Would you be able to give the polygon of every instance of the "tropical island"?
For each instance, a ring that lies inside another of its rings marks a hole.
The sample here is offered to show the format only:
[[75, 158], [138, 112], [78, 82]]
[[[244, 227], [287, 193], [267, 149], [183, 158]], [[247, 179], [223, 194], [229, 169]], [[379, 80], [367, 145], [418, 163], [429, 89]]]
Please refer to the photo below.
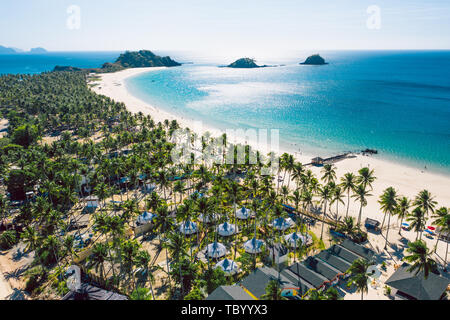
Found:
[[119, 56], [114, 63], [104, 63], [101, 68], [85, 68], [85, 69], [69, 66], [55, 66], [54, 71], [85, 71], [89, 73], [102, 73], [115, 72], [130, 68], [162, 67], [170, 67], [181, 66], [181, 64], [175, 61], [168, 56], [164, 57], [156, 55], [151, 51], [147, 50], [134, 51], [136, 52], [127, 51]]
[[[261, 153], [249, 145], [241, 146], [229, 142], [226, 135], [214, 137], [184, 129], [190, 141], [201, 140], [202, 147], [219, 159], [218, 163], [207, 160], [183, 164], [174, 163], [170, 154], [178, 145], [171, 139], [175, 130], [183, 129], [176, 120], [155, 121], [156, 115], [130, 112], [125, 104], [93, 91], [88, 85], [100, 75], [90, 75], [90, 69], [72, 69], [33, 75], [6, 75], [0, 77], [0, 118], [8, 125], [6, 137], [0, 138], [0, 262], [1, 272], [15, 275], [19, 292], [27, 299], [90, 299], [92, 292], [102, 292], [101, 296], [111, 300], [183, 299], [188, 300], [216, 299], [321, 300], [340, 300], [346, 295], [378, 297], [372, 286], [386, 284], [380, 296], [393, 300], [399, 291], [416, 299], [445, 299], [446, 279], [439, 275], [447, 265], [448, 242], [439, 241], [450, 235], [450, 217], [448, 208], [439, 205], [430, 192], [424, 189], [408, 197], [393, 187], [377, 189], [375, 169], [364, 166], [352, 172], [339, 173], [334, 163], [321, 163], [318, 171], [312, 163], [300, 163], [292, 154], [284, 153], [280, 156], [280, 167], [268, 175], [260, 173], [262, 168], [269, 169], [275, 155]], [[151, 63], [142, 61], [143, 54], [125, 54], [113, 64], [118, 70]], [[379, 193], [377, 208], [381, 222], [364, 219], [368, 199]], [[81, 288], [70, 287], [71, 277], [67, 270], [76, 265], [84, 275]], [[431, 296], [409, 291], [413, 283], [420, 285], [426, 281], [434, 282]], [[403, 287], [394, 280], [410, 275]], [[243, 164], [238, 159], [238, 150], [244, 150]], [[349, 215], [350, 207], [357, 208], [357, 217]], [[438, 259], [433, 249], [434, 243], [443, 258]], [[425, 226], [432, 222], [437, 229], [433, 232]], [[190, 158], [198, 157], [198, 150], [191, 150]], [[401, 244], [401, 252], [391, 250]], [[427, 229], [436, 237], [429, 239]], [[402, 260], [391, 258], [402, 254]]]
[[299, 63], [302, 65], [322, 65], [329, 64], [318, 54], [317, 54], [309, 56], [303, 63]]
[[247, 58], [241, 58], [226, 66], [224, 67], [233, 68], [258, 68], [273, 67], [275, 66], [265, 65], [260, 66], [256, 64], [255, 59]]

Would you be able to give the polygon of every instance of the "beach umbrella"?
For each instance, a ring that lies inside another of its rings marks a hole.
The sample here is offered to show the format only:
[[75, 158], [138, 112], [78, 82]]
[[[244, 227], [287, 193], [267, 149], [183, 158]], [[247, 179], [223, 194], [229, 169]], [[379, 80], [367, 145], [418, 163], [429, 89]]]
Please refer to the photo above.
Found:
[[437, 228], [430, 226], [428, 226], [427, 228], [432, 231], [433, 231]]
[[232, 260], [225, 258], [217, 263], [214, 268], [215, 269], [217, 268], [221, 268], [227, 276], [231, 276], [239, 272], [240, 271], [238, 265]]
[[157, 215], [146, 211], [137, 217], [136, 223], [142, 225], [150, 223]]
[[230, 236], [238, 232], [237, 226], [236, 225], [226, 222], [224, 223], [219, 225], [218, 230], [219, 235], [224, 236]]
[[289, 218], [285, 219], [280, 217], [280, 218], [275, 219], [272, 224], [272, 225], [275, 229], [283, 231], [289, 229], [293, 224], [293, 222], [291, 218]]
[[425, 230], [424, 231], [431, 235], [434, 235], [433, 231], [427, 229]]
[[262, 250], [262, 246], [264, 243], [264, 241], [256, 239], [257, 238], [252, 238], [244, 243], [244, 248], [247, 253], [256, 254], [261, 252]]
[[409, 227], [409, 224], [407, 223], [402, 223], [402, 226], [407, 227]]
[[312, 237], [309, 235], [304, 235], [300, 233], [292, 232], [294, 233], [289, 234], [284, 237], [286, 241], [291, 247], [295, 247], [301, 245], [299, 244], [306, 245], [307, 245], [311, 243], [312, 241]]
[[248, 219], [251, 215], [251, 211], [248, 209], [244, 207], [240, 208], [241, 209], [236, 210], [236, 218], [243, 220], [244, 220]]
[[190, 221], [186, 221], [182, 223], [181, 224], [179, 228], [180, 232], [186, 235], [188, 235], [196, 233], [198, 231], [197, 226], [194, 222]]
[[215, 221], [215, 215], [214, 213], [212, 217], [206, 216], [204, 218], [203, 214], [199, 214], [198, 219], [200, 221], [203, 223], [209, 223]]
[[227, 251], [225, 246], [223, 244], [216, 242], [212, 243], [207, 245], [207, 246], [205, 255], [210, 258], [219, 258], [225, 255]]

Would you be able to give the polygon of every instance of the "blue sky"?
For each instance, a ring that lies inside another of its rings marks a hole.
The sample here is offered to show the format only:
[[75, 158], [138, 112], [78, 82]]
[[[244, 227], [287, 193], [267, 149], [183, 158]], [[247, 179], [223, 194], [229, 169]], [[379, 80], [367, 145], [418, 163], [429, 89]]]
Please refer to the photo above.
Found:
[[[270, 51], [336, 49], [450, 49], [450, 0], [318, 0], [314, 1], [292, 0], [225, 0], [221, 1], [211, 0], [65, 0], [0, 0], [0, 45], [29, 49], [38, 46], [57, 51], [97, 51], [101, 50], [114, 51], [143, 49], [162, 50], [199, 50], [212, 51], [265, 50]], [[77, 5], [80, 9], [80, 28], [71, 30], [67, 26], [68, 15], [67, 10], [70, 5]], [[380, 10], [380, 29], [369, 29], [366, 24], [369, 14], [366, 8], [375, 4]]]

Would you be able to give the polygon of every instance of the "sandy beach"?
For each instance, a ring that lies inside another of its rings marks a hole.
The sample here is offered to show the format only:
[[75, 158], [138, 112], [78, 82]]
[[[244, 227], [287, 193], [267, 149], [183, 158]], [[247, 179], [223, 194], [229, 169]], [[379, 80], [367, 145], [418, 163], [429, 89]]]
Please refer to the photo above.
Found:
[[[376, 180], [373, 184], [373, 196], [368, 198], [368, 205], [363, 210], [363, 217], [371, 217], [382, 221], [383, 215], [379, 209], [378, 200], [384, 189], [390, 186], [396, 188], [399, 194], [413, 199], [420, 190], [427, 189], [434, 196], [439, 206], [450, 207], [450, 176], [408, 166], [381, 159], [379, 155], [365, 156], [359, 154], [354, 158], [346, 159], [336, 163], [336, 171], [338, 179], [348, 172], [356, 173], [359, 169], [365, 166], [375, 170]], [[135, 68], [107, 74], [102, 74], [100, 79], [92, 89], [96, 92], [126, 104], [128, 110], [135, 113], [140, 111], [145, 114], [150, 114], [156, 122], [176, 119], [182, 127], [189, 127], [195, 129], [192, 124], [195, 119], [186, 119], [167, 112], [149, 104], [133, 96], [127, 89], [125, 79], [144, 73], [164, 69], [162, 68]], [[301, 163], [309, 163], [314, 155], [302, 154], [300, 155], [293, 150], [279, 150], [283, 152], [291, 152]], [[198, 134], [208, 131], [214, 136], [218, 136], [224, 132], [203, 124], [203, 129]], [[359, 204], [351, 203], [349, 214], [357, 217], [359, 210]], [[321, 167], [310, 167], [317, 176], [321, 176]], [[343, 205], [340, 212], [344, 212]], [[297, 151], [299, 146], [296, 146]]]
[[[382, 221], [384, 215], [380, 209], [378, 202], [380, 196], [386, 188], [391, 186], [395, 188], [398, 194], [413, 199], [421, 190], [426, 189], [433, 195], [438, 203], [437, 208], [444, 206], [450, 208], [450, 176], [408, 166], [403, 164], [385, 160], [379, 155], [366, 156], [356, 153], [353, 158], [348, 158], [335, 163], [338, 180], [347, 172], [352, 172], [356, 174], [359, 169], [366, 166], [373, 169], [377, 178], [373, 184], [372, 196], [368, 197], [368, 205], [363, 208], [362, 221], [367, 217]], [[137, 69], [129, 69], [115, 73], [101, 75], [101, 79], [92, 89], [98, 93], [124, 103], [131, 112], [141, 112], [152, 116], [155, 121], [160, 121], [176, 119], [182, 127], [187, 127], [196, 130], [193, 124], [194, 119], [188, 119], [176, 116], [149, 104], [133, 96], [127, 89], [125, 80], [130, 77], [136, 76], [142, 73], [162, 69], [160, 68], [141, 68]], [[402, 236], [399, 235], [399, 222], [396, 216], [391, 218], [388, 249], [384, 251], [386, 230], [381, 234], [369, 233], [369, 246], [381, 255], [386, 257], [387, 269], [380, 280], [384, 282], [394, 271], [394, 265], [401, 263], [401, 258], [405, 255], [408, 241], [413, 241], [417, 238], [415, 231], [402, 231]], [[310, 163], [314, 155], [296, 152], [301, 146], [293, 145], [291, 150], [284, 150], [280, 148], [280, 152], [288, 152], [294, 155], [297, 160], [305, 164]], [[376, 289], [370, 288], [367, 299], [388, 299], [383, 293], [383, 285], [379, 285]], [[434, 258], [441, 263], [445, 258], [447, 242], [440, 241]], [[222, 135], [223, 131], [203, 125], [201, 130], [197, 130], [197, 134], [202, 134], [207, 130], [214, 136]], [[351, 197], [349, 214], [357, 219], [359, 211], [359, 203], [354, 202]], [[436, 237], [429, 238], [422, 236], [428, 247], [434, 249], [436, 242]], [[320, 167], [308, 166], [318, 178], [322, 176]], [[345, 205], [339, 205], [339, 212], [342, 217], [345, 213], [347, 201], [345, 197]], [[360, 299], [359, 294], [355, 293], [346, 295], [345, 299]], [[335, 203], [331, 209], [333, 213], [337, 212]], [[430, 216], [427, 225], [431, 225], [432, 218]], [[291, 187], [295, 185], [292, 181]], [[242, 143], [244, 141], [234, 141]]]

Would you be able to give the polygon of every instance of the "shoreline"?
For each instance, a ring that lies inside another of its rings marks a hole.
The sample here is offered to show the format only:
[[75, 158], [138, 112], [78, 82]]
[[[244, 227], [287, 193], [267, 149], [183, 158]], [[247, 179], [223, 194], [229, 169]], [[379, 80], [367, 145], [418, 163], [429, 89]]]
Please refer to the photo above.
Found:
[[[368, 217], [382, 221], [383, 217], [377, 201], [384, 190], [390, 186], [394, 187], [400, 195], [413, 199], [421, 190], [426, 189], [433, 195], [438, 203], [437, 208], [444, 206], [450, 208], [450, 194], [448, 190], [450, 186], [450, 176], [441, 173], [420, 169], [388, 160], [380, 159], [375, 156], [364, 156], [360, 154], [354, 154], [356, 158], [345, 159], [335, 163], [336, 173], [338, 179], [348, 172], [356, 173], [360, 168], [367, 166], [375, 171], [376, 180], [373, 184], [373, 196], [368, 198], [368, 204], [363, 209], [362, 219]], [[197, 119], [188, 119], [168, 112], [151, 105], [132, 95], [126, 86], [125, 80], [143, 73], [165, 69], [165, 66], [155, 68], [140, 68], [128, 69], [113, 73], [100, 74], [101, 79], [89, 84], [98, 84], [91, 88], [96, 93], [107, 96], [118, 102], [123, 102], [129, 111], [135, 113], [140, 111], [145, 115], [150, 114], [156, 122], [162, 122], [166, 119], [171, 120], [177, 120], [182, 128], [189, 127], [201, 135], [208, 131], [213, 136], [218, 136], [222, 134], [222, 130], [202, 124], [202, 129], [196, 128], [192, 123]], [[310, 162], [314, 155], [299, 153], [295, 150], [301, 145], [297, 145], [293, 148], [279, 147], [280, 154], [284, 152], [292, 154], [296, 160], [305, 164]], [[349, 215], [357, 217], [359, 210], [359, 205], [351, 200]], [[319, 179], [321, 176], [321, 167], [308, 166]], [[345, 205], [340, 205], [340, 212], [344, 213]], [[243, 143], [246, 141], [233, 141]], [[335, 211], [335, 203], [332, 210]]]

